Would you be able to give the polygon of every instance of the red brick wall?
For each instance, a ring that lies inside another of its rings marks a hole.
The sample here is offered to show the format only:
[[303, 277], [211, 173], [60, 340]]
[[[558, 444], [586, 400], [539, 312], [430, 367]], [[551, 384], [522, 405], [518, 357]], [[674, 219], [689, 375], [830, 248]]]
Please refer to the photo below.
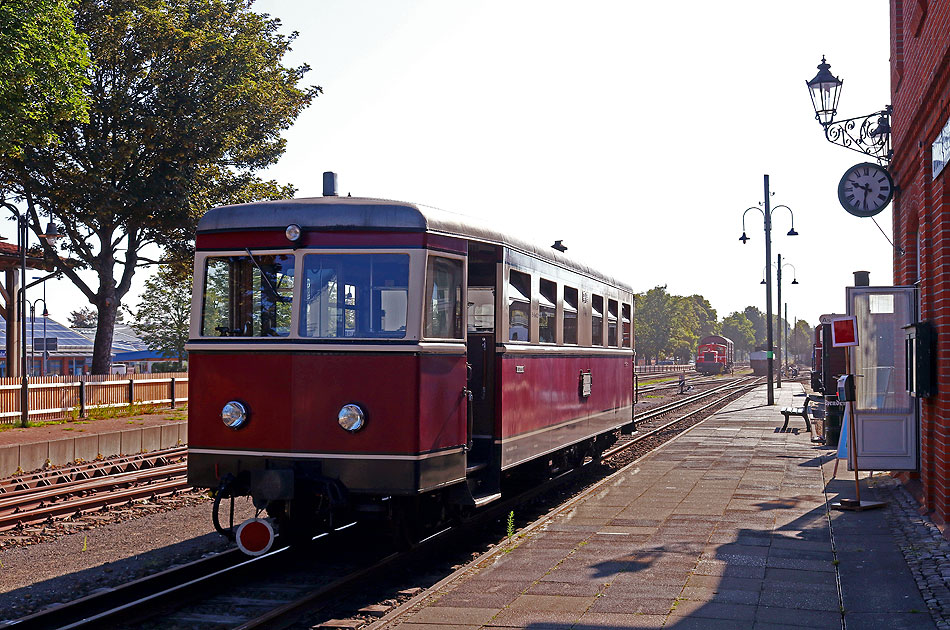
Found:
[[937, 331], [937, 358], [938, 396], [922, 401], [920, 501], [937, 523], [950, 524], [950, 348], [946, 340], [950, 325], [950, 169], [932, 178], [931, 146], [950, 117], [950, 2], [943, 0], [891, 0], [891, 88], [894, 111], [892, 120], [894, 157], [889, 167], [899, 191], [894, 204], [894, 236], [903, 252], [894, 251], [894, 282], [899, 285], [920, 284], [920, 319], [932, 321]]

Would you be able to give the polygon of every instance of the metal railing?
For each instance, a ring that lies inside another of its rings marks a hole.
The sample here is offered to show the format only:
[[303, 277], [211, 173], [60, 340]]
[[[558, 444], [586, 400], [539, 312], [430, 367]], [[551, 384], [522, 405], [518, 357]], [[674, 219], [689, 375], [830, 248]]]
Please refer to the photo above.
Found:
[[658, 365], [639, 365], [635, 366], [635, 373], [640, 374], [661, 373], [676, 372], [693, 371], [696, 366], [692, 363], [688, 363], [686, 364]]
[[[28, 403], [30, 421], [55, 420], [74, 413], [78, 417], [86, 417], [88, 410], [136, 405], [167, 405], [173, 408], [188, 401], [188, 372], [154, 374], [61, 376], [30, 377]], [[0, 424], [15, 424], [20, 422], [21, 414], [20, 400], [21, 384], [19, 377], [0, 378]]]

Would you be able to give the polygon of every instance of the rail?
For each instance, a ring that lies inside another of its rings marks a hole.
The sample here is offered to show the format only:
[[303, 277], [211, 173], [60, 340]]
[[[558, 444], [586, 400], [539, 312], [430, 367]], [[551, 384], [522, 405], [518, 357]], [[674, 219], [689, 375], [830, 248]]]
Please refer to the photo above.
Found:
[[[57, 376], [31, 377], [29, 382], [28, 403], [28, 417], [31, 421], [54, 420], [73, 414], [84, 418], [90, 410], [139, 405], [168, 405], [174, 407], [188, 401], [188, 372], [159, 374]], [[19, 423], [21, 418], [20, 395], [22, 386], [19, 377], [0, 377], [0, 425]]]

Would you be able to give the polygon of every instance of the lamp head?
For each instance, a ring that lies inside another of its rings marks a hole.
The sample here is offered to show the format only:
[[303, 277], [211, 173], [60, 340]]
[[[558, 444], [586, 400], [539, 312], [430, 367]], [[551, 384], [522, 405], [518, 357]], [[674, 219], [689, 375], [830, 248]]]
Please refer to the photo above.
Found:
[[830, 64], [826, 63], [824, 55], [821, 62], [817, 67], [819, 71], [813, 79], [806, 82], [815, 112], [817, 120], [824, 126], [828, 126], [833, 121], [840, 96], [840, 90], [843, 83], [840, 79], [830, 73]]
[[796, 278], [793, 278], [793, 281], [790, 283], [794, 285], [799, 284]]
[[765, 285], [766, 283], [765, 279], [763, 278], [760, 283], [760, 284]]
[[48, 240], [54, 240], [65, 235], [59, 233], [58, 226], [52, 221], [50, 221], [45, 232], [41, 237]]
[[746, 243], [749, 239], [746, 234], [744, 231], [739, 239], [743, 244], [747, 244]]
[[789, 236], [796, 236], [800, 234], [792, 227], [787, 234]]

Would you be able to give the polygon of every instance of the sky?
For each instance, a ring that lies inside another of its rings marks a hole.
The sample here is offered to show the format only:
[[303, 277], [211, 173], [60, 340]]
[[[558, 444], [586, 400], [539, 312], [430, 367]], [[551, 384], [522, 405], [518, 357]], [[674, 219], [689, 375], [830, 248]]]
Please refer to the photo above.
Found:
[[[790, 319], [802, 318], [814, 325], [822, 313], [845, 312], [844, 287], [853, 284], [853, 270], [869, 270], [872, 284], [892, 284], [891, 209], [873, 219], [849, 216], [837, 202], [837, 183], [846, 169], [866, 157], [825, 141], [805, 88], [823, 54], [843, 83], [838, 118], [862, 116], [882, 109], [889, 101], [889, 12], [887, 0], [676, 2], [517, 0], [260, 0], [254, 9], [281, 18], [283, 32], [300, 32], [285, 64], [311, 66], [302, 83], [325, 90], [286, 133], [287, 151], [263, 176], [296, 186], [298, 198], [322, 195], [322, 171], [337, 171], [341, 194], [415, 202], [489, 220], [502, 230], [547, 245], [563, 239], [569, 255], [627, 283], [639, 292], [664, 284], [672, 295], [705, 295], [721, 318], [750, 304], [765, 311], [763, 215], [754, 209], [744, 215], [748, 244], [740, 243], [744, 210], [764, 202], [763, 175], [770, 175], [771, 204], [791, 207], [798, 236], [788, 237], [792, 217], [785, 208], [773, 212], [772, 253], [784, 257], [783, 297]], [[61, 320], [86, 302], [66, 279], [46, 284], [51, 316]], [[141, 272], [128, 302], [133, 309], [146, 274]], [[28, 298], [42, 297], [38, 287]]]

